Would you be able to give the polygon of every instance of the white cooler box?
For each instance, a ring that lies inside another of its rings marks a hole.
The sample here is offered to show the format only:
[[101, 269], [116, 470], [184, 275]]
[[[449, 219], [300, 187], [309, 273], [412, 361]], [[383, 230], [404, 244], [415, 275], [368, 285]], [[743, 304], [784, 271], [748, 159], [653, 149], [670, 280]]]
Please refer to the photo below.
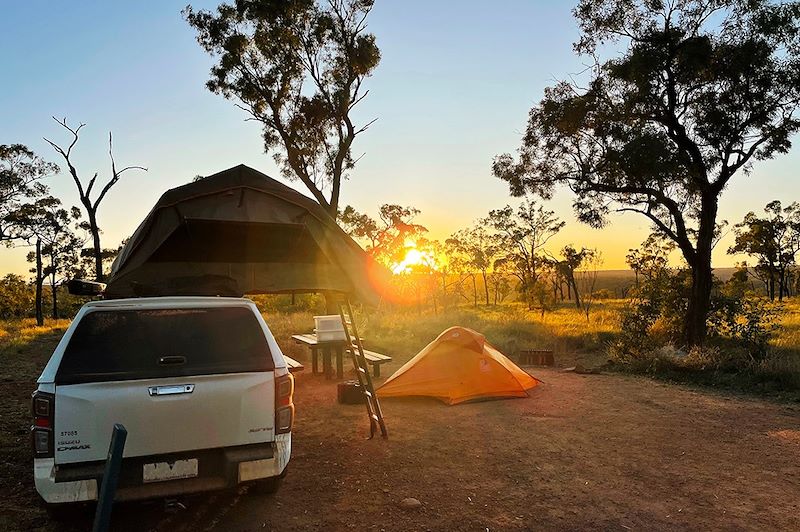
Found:
[[316, 326], [315, 331], [318, 341], [322, 342], [337, 341], [345, 341], [346, 338], [341, 319], [339, 315], [324, 315], [320, 316], [314, 316], [315, 324]]

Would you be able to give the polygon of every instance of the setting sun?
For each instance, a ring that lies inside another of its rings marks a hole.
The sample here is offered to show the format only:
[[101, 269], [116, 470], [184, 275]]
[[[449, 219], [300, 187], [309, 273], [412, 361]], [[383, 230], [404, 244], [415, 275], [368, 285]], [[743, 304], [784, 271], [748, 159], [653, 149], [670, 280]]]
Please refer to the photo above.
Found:
[[419, 250], [414, 243], [406, 245], [406, 253], [403, 260], [392, 268], [392, 272], [395, 274], [399, 274], [409, 272], [413, 266], [421, 265], [431, 267], [435, 267], [435, 258], [430, 252]]

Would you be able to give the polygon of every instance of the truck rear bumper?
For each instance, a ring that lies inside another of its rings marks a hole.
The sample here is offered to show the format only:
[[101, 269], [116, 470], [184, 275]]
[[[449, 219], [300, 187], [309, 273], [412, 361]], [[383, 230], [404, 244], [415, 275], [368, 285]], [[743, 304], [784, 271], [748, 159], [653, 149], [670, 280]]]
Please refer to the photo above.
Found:
[[[276, 442], [220, 449], [202, 450], [168, 455], [124, 458], [115, 500], [122, 501], [174, 496], [229, 488], [245, 482], [283, 475], [291, 454], [291, 434], [276, 435]], [[96, 500], [104, 471], [104, 462], [69, 464], [56, 466], [53, 459], [34, 459], [34, 475], [37, 492], [48, 503], [66, 503]], [[198, 476], [194, 478], [145, 483], [142, 474], [144, 464], [182, 460], [195, 457], [198, 461]]]

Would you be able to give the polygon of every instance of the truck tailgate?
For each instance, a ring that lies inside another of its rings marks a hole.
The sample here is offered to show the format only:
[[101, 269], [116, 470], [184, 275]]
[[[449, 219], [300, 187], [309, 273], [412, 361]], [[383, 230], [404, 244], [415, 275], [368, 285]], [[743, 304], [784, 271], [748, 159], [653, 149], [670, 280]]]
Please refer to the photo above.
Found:
[[[261, 372], [79, 384], [57, 386], [55, 418], [55, 463], [60, 464], [105, 460], [114, 423], [122, 423], [128, 431], [124, 456], [129, 457], [163, 454], [189, 450], [215, 448], [271, 441], [274, 436], [274, 372]], [[162, 396], [156, 389], [161, 386]]]
[[275, 409], [275, 365], [267, 339], [253, 309], [247, 307], [177, 308], [98, 310], [85, 314], [74, 328], [55, 376], [54, 431], [56, 464], [105, 460], [114, 423], [122, 423], [128, 431], [125, 457], [146, 456], [265, 442], [273, 440]]

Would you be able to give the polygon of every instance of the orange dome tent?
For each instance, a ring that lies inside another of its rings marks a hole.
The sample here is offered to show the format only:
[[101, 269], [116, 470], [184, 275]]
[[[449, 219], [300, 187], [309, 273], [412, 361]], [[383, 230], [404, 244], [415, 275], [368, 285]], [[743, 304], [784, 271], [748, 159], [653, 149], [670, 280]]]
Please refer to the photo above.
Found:
[[381, 398], [407, 396], [426, 396], [435, 397], [450, 405], [478, 399], [528, 396], [527, 390], [536, 386], [540, 381], [525, 372], [489, 343], [482, 334], [464, 327], [451, 327], [443, 332], [413, 358], [394, 373], [379, 389], [378, 394]]

